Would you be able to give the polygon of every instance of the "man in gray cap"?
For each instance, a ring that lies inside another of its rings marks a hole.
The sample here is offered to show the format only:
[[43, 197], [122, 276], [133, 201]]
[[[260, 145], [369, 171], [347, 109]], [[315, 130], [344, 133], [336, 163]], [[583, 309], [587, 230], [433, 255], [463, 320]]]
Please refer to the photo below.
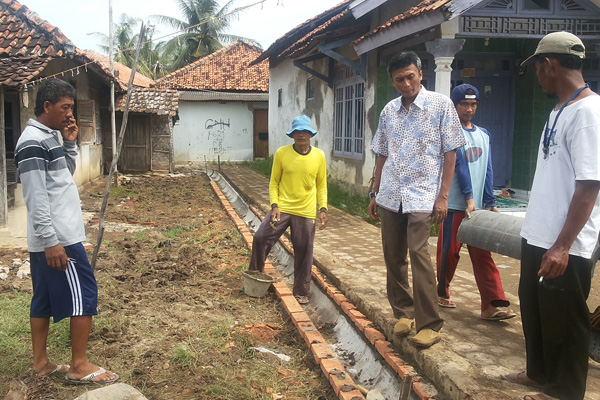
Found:
[[310, 125], [310, 117], [303, 115], [292, 120], [292, 129], [285, 133], [294, 140], [294, 144], [281, 147], [275, 152], [269, 188], [271, 208], [254, 236], [249, 270], [263, 271], [266, 258], [272, 247], [290, 225], [291, 239], [294, 250], [294, 282], [293, 293], [300, 304], [308, 304], [313, 258], [313, 247], [315, 232], [315, 221], [318, 203], [319, 211], [320, 229], [324, 229], [328, 221], [327, 214], [327, 184], [326, 161], [323, 151], [310, 145], [310, 139], [318, 133]]
[[585, 398], [590, 332], [589, 312], [586, 301], [589, 293], [594, 262], [592, 258], [600, 227], [600, 202], [598, 198], [600, 181], [600, 97], [588, 88], [582, 76], [582, 61], [585, 56], [585, 47], [579, 38], [569, 32], [556, 32], [547, 35], [540, 41], [533, 56], [524, 61], [522, 65], [534, 65], [539, 83], [546, 95], [558, 98], [558, 103], [550, 113], [543, 132], [537, 158], [537, 165], [528, 207], [522, 229], [521, 274], [519, 288], [522, 320], [526, 343], [527, 370], [503, 376], [510, 381], [540, 388], [544, 392], [525, 399], [543, 399], [554, 398], [574, 400]]

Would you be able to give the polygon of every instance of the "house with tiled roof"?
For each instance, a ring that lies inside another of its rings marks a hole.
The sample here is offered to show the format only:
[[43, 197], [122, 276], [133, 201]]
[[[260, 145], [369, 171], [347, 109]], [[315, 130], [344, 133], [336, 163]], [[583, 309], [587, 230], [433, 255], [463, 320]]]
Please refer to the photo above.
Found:
[[[134, 77], [132, 93], [130, 101], [128, 121], [118, 166], [119, 172], [174, 171], [173, 142], [173, 127], [178, 118], [178, 107], [179, 95], [178, 91], [173, 89], [152, 87], [155, 81], [137, 72]], [[132, 73], [130, 68], [113, 60], [113, 69], [118, 93], [115, 100], [116, 120], [116, 127], [121, 126], [126, 97], [126, 89]], [[100, 68], [106, 73], [110, 75], [109, 57], [88, 50], [84, 53]], [[106, 140], [103, 147], [103, 157], [106, 171], [109, 167], [112, 159], [112, 140]], [[107, 114], [102, 124], [109, 127], [110, 121]]]
[[[13, 157], [14, 147], [27, 120], [34, 117], [34, 107], [36, 88], [42, 78], [60, 72], [60, 78], [68, 81], [78, 88], [78, 101], [75, 107], [81, 111], [77, 117], [80, 124], [80, 152], [77, 171], [74, 177], [78, 185], [86, 182], [101, 174], [101, 147], [93, 120], [99, 109], [91, 105], [98, 104], [97, 93], [103, 89], [104, 84], [97, 78], [91, 79], [84, 59], [76, 48], [61, 31], [15, 0], [0, 0], [0, 89], [5, 104], [0, 110], [3, 115], [4, 125], [0, 133], [0, 212], [0, 225], [6, 224], [8, 206], [13, 205], [19, 197], [18, 177]], [[82, 118], [90, 123], [81, 124]], [[88, 113], [84, 116], [83, 108]]]
[[531, 187], [536, 161], [536, 152], [548, 111], [555, 103], [540, 90], [534, 70], [520, 67], [520, 62], [533, 53], [540, 38], [553, 31], [566, 30], [578, 35], [586, 46], [583, 74], [593, 90], [598, 92], [600, 79], [600, 0], [422, 0], [403, 1], [385, 0], [345, 0], [292, 29], [266, 49], [254, 62], [269, 61], [270, 75], [269, 110], [270, 154], [287, 142], [274, 134], [286, 130], [294, 116], [307, 114], [320, 131], [313, 143], [326, 152], [329, 175], [359, 192], [367, 193], [377, 159], [369, 147], [378, 125], [379, 114], [386, 103], [397, 96], [386, 70], [387, 62], [399, 51], [414, 50], [422, 59], [423, 87], [448, 95], [456, 84], [471, 83], [480, 89], [480, 102], [474, 121], [491, 132], [493, 142], [494, 186], [511, 187], [524, 196]]
[[[110, 71], [106, 57], [78, 50], [62, 32], [16, 0], [0, 0], [0, 92], [5, 104], [0, 109], [5, 126], [0, 131], [0, 220], [0, 226], [6, 224], [8, 217], [8, 207], [16, 204], [21, 197], [17, 171], [14, 162], [14, 149], [19, 137], [29, 118], [34, 118], [35, 99], [40, 81], [52, 77], [67, 81], [77, 89], [77, 97], [74, 112], [79, 128], [78, 144], [79, 154], [74, 179], [79, 186], [99, 176], [108, 168], [112, 155], [110, 112], [110, 82], [114, 80], [117, 93], [117, 130], [121, 124], [124, 96], [131, 70], [115, 62], [117, 79]], [[173, 166], [172, 129], [176, 117], [178, 92], [174, 90], [151, 88], [152, 80], [137, 74], [134, 81], [137, 91], [133, 94], [130, 108], [132, 112], [128, 122], [120, 171], [154, 169], [171, 170]]]
[[243, 41], [236, 42], [190, 64], [156, 81], [153, 87], [173, 89], [179, 91], [179, 119], [174, 128], [173, 137], [175, 163], [203, 163], [207, 160], [239, 161], [268, 156], [268, 108], [269, 70], [267, 62], [260, 62], [250, 65], [262, 52], [260, 48]]

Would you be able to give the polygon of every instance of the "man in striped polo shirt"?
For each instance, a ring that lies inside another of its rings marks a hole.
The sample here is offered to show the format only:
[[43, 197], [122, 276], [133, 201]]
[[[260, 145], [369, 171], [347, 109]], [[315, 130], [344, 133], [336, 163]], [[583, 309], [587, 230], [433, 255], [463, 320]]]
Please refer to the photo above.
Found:
[[[76, 92], [72, 85], [58, 79], [47, 79], [40, 86], [36, 98], [35, 119], [30, 119], [16, 146], [15, 159], [19, 172], [28, 213], [27, 222], [28, 249], [30, 253], [33, 294], [30, 311], [34, 364], [34, 368], [41, 376], [63, 371], [69, 383], [109, 383], [118, 379], [118, 375], [93, 365], [88, 361], [86, 351], [93, 315], [97, 315], [97, 285], [82, 242], [86, 239], [78, 189], [72, 177], [76, 167], [78, 127], [73, 114], [73, 109]], [[55, 323], [65, 318], [70, 318], [72, 357], [70, 365], [57, 365], [48, 359], [46, 348], [50, 317]]]

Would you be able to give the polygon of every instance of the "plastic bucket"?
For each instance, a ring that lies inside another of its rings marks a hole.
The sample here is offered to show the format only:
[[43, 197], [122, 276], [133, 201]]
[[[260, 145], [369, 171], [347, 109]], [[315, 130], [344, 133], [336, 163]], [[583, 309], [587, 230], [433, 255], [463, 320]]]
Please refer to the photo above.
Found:
[[274, 282], [274, 278], [270, 276], [259, 271], [243, 271], [244, 281], [244, 290], [245, 294], [251, 297], [264, 297], [266, 294], [270, 286]]

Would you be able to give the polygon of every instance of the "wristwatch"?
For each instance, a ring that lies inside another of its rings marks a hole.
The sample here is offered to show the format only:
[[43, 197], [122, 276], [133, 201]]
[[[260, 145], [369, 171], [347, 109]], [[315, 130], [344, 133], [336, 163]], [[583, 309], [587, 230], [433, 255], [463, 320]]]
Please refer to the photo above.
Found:
[[377, 192], [370, 192], [369, 195], [370, 198], [375, 198], [377, 196]]

